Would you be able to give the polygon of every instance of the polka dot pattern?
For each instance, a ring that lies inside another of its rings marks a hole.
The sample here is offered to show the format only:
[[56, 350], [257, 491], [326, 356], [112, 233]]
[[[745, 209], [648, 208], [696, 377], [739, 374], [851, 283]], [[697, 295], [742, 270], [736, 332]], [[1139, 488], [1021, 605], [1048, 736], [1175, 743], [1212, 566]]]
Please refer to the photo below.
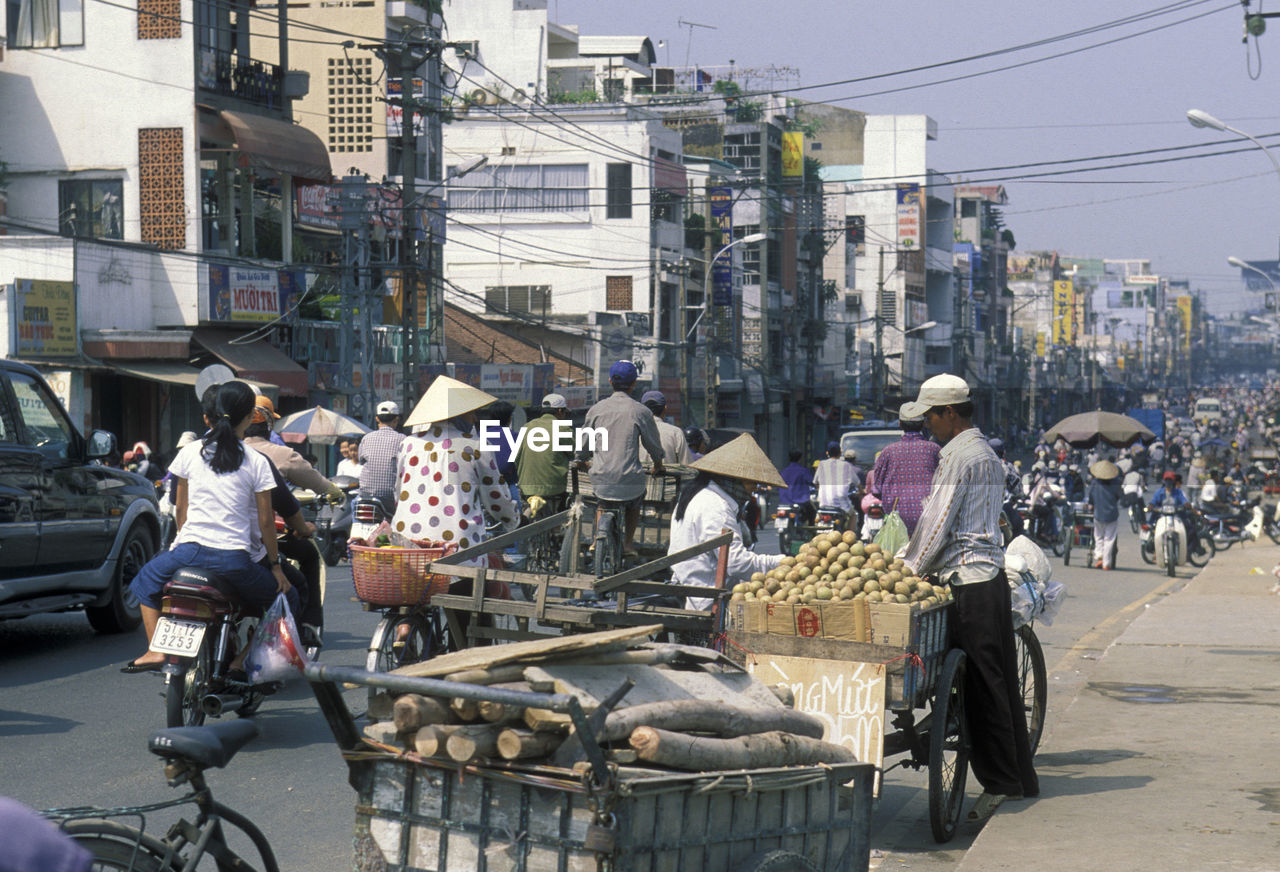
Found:
[[504, 531], [515, 529], [519, 521], [518, 508], [501, 482], [492, 453], [481, 451], [475, 438], [447, 424], [434, 426], [424, 436], [407, 438], [401, 443], [398, 474], [401, 484], [392, 528], [408, 537], [455, 543], [464, 549], [487, 539], [486, 523], [496, 521]]

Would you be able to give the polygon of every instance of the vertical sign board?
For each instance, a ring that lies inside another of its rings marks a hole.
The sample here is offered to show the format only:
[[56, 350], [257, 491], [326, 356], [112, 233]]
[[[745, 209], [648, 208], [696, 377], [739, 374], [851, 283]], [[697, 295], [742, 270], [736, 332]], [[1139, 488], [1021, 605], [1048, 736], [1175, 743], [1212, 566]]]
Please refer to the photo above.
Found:
[[787, 178], [793, 178], [797, 179], [803, 177], [804, 164], [803, 149], [803, 133], [799, 131], [782, 132], [782, 177]]
[[896, 185], [897, 193], [897, 239], [899, 247], [908, 248], [923, 246], [922, 223], [922, 199], [920, 185], [916, 183], [900, 183]]
[[1192, 296], [1184, 295], [1176, 298], [1176, 304], [1178, 308], [1181, 320], [1181, 349], [1185, 352], [1190, 350], [1192, 314]]
[[860, 762], [873, 763], [878, 769], [883, 766], [886, 680], [884, 665], [876, 663], [765, 655], [748, 658], [748, 671], [767, 685], [782, 685], [793, 691], [796, 709], [815, 716], [824, 723], [824, 740], [844, 747], [854, 752]]
[[12, 355], [18, 358], [44, 358], [73, 357], [78, 354], [78, 340], [76, 294], [74, 282], [15, 279], [11, 299], [10, 321], [12, 325]]
[[1037, 331], [1035, 335], [1035, 356], [1042, 359], [1046, 356], [1046, 334], [1042, 331]]
[[1052, 344], [1056, 346], [1073, 344], [1073, 325], [1074, 296], [1071, 280], [1053, 282], [1053, 329]]
[[[733, 242], [732, 227], [732, 189], [725, 187], [711, 187], [708, 192], [714, 229], [712, 237], [716, 252]], [[717, 306], [730, 306], [732, 302], [732, 260], [730, 256], [712, 263], [712, 305]]]

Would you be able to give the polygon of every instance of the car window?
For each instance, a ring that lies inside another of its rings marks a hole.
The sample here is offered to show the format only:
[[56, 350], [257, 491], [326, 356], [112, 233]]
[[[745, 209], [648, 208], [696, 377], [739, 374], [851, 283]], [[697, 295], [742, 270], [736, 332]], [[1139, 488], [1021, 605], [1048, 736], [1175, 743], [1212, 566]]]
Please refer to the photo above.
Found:
[[885, 447], [890, 444], [899, 441], [902, 437], [902, 432], [898, 430], [886, 431], [871, 431], [867, 432], [847, 431], [841, 435], [840, 446], [842, 452], [852, 448], [856, 450], [858, 463], [868, 468], [873, 465], [877, 454]]
[[29, 375], [13, 371], [9, 376], [11, 386], [17, 401], [17, 412], [21, 419], [23, 433], [21, 443], [37, 449], [49, 460], [66, 460], [69, 456], [73, 437], [69, 422], [61, 412], [58, 402], [43, 385]]

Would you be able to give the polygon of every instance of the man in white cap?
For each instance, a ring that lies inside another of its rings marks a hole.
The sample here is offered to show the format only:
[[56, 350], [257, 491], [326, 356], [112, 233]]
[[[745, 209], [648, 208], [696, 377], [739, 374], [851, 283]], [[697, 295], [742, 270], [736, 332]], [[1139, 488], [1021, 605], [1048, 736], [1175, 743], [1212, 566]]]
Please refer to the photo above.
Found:
[[[718, 536], [726, 528], [735, 534], [729, 545], [726, 588], [740, 581], [748, 581], [754, 572], [766, 572], [780, 564], [783, 555], [756, 554], [747, 549], [743, 539], [749, 535], [743, 520], [745, 504], [751, 500], [751, 485], [757, 483], [775, 487], [785, 487], [784, 480], [750, 434], [743, 434], [691, 464], [700, 473], [683, 490], [673, 513], [668, 554], [675, 553]], [[681, 585], [714, 586], [718, 560], [718, 548], [672, 565], [672, 581]], [[690, 609], [708, 609], [714, 601], [710, 598], [692, 597], [686, 601]]]
[[[544, 395], [541, 405], [542, 415], [526, 423], [524, 439], [515, 459], [521, 492], [524, 497], [540, 496], [547, 504], [550, 514], [565, 509], [568, 467], [573, 455], [573, 450], [556, 451], [557, 422], [570, 418], [565, 396], [554, 393]], [[533, 436], [537, 432], [546, 432], [545, 436]]]
[[398, 429], [401, 413], [400, 407], [393, 401], [382, 401], [376, 408], [376, 416], [379, 426], [377, 430], [366, 435], [361, 441], [358, 460], [361, 465], [359, 496], [363, 499], [377, 500], [382, 503], [384, 512], [389, 516], [394, 512], [396, 500], [396, 463], [401, 441], [406, 437]]
[[909, 534], [914, 532], [921, 513], [923, 503], [929, 492], [938, 462], [939, 446], [924, 436], [924, 419], [922, 414], [907, 415], [907, 404], [903, 404], [899, 413], [899, 426], [903, 433], [902, 439], [885, 447], [876, 458], [872, 476], [872, 492], [881, 502], [887, 511], [897, 511], [905, 524]]
[[943, 374], [924, 381], [916, 401], [903, 405], [900, 415], [922, 416], [932, 435], [941, 443], [938, 466], [916, 530], [899, 556], [915, 575], [934, 575], [944, 584], [950, 584], [955, 600], [952, 635], [966, 655], [965, 712], [971, 730], [973, 772], [984, 790], [968, 819], [986, 820], [1004, 800], [1039, 795], [1038, 781], [1032, 762], [1022, 693], [1019, 685], [1009, 587], [1005, 572], [999, 517], [1006, 489], [1003, 465], [979, 429], [972, 424], [973, 406], [969, 386], [958, 376]]

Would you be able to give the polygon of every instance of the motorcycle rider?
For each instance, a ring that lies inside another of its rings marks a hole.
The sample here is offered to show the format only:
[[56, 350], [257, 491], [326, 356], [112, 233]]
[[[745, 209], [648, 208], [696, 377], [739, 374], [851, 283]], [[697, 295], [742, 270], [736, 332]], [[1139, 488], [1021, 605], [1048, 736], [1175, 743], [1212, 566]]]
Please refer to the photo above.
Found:
[[779, 500], [781, 505], [791, 505], [796, 514], [797, 524], [812, 524], [815, 518], [816, 510], [811, 500], [812, 477], [808, 469], [802, 462], [803, 452], [797, 448], [789, 452], [790, 464], [780, 472], [786, 485], [780, 493]]
[[[341, 499], [346, 495], [341, 489], [322, 475], [299, 453], [286, 445], [278, 445], [270, 441], [271, 421], [279, 418], [269, 397], [260, 394], [256, 398], [253, 422], [245, 432], [245, 444], [257, 450], [269, 458], [291, 486], [308, 489], [320, 496]], [[321, 556], [312, 537], [293, 535], [284, 538], [280, 545], [280, 551], [284, 556], [297, 561], [306, 580], [306, 604], [298, 618], [299, 632], [305, 635], [308, 645], [318, 645], [322, 635], [323, 619], [323, 607], [321, 601]]]
[[1183, 524], [1191, 553], [1199, 555], [1204, 550], [1200, 542], [1198, 525], [1189, 500], [1181, 488], [1181, 476], [1170, 469], [1166, 469], [1162, 477], [1162, 486], [1157, 489], [1148, 505], [1150, 512], [1150, 522], [1154, 525], [1154, 517], [1167, 497], [1172, 499], [1177, 509], [1177, 516]]
[[833, 440], [827, 444], [827, 457], [819, 462], [813, 481], [818, 489], [818, 508], [840, 508], [846, 515], [846, 529], [853, 529], [850, 525], [853, 520], [853, 504], [851, 494], [860, 488], [860, 481], [854, 466], [842, 458], [839, 442]]
[[1016, 467], [1007, 459], [1004, 441], [997, 437], [991, 437], [988, 443], [1001, 461], [1005, 471], [1005, 483], [1006, 497], [1003, 507], [1004, 512], [1012, 533], [1015, 537], [1023, 534], [1023, 525], [1021, 517], [1014, 506], [1023, 496], [1022, 480]]

